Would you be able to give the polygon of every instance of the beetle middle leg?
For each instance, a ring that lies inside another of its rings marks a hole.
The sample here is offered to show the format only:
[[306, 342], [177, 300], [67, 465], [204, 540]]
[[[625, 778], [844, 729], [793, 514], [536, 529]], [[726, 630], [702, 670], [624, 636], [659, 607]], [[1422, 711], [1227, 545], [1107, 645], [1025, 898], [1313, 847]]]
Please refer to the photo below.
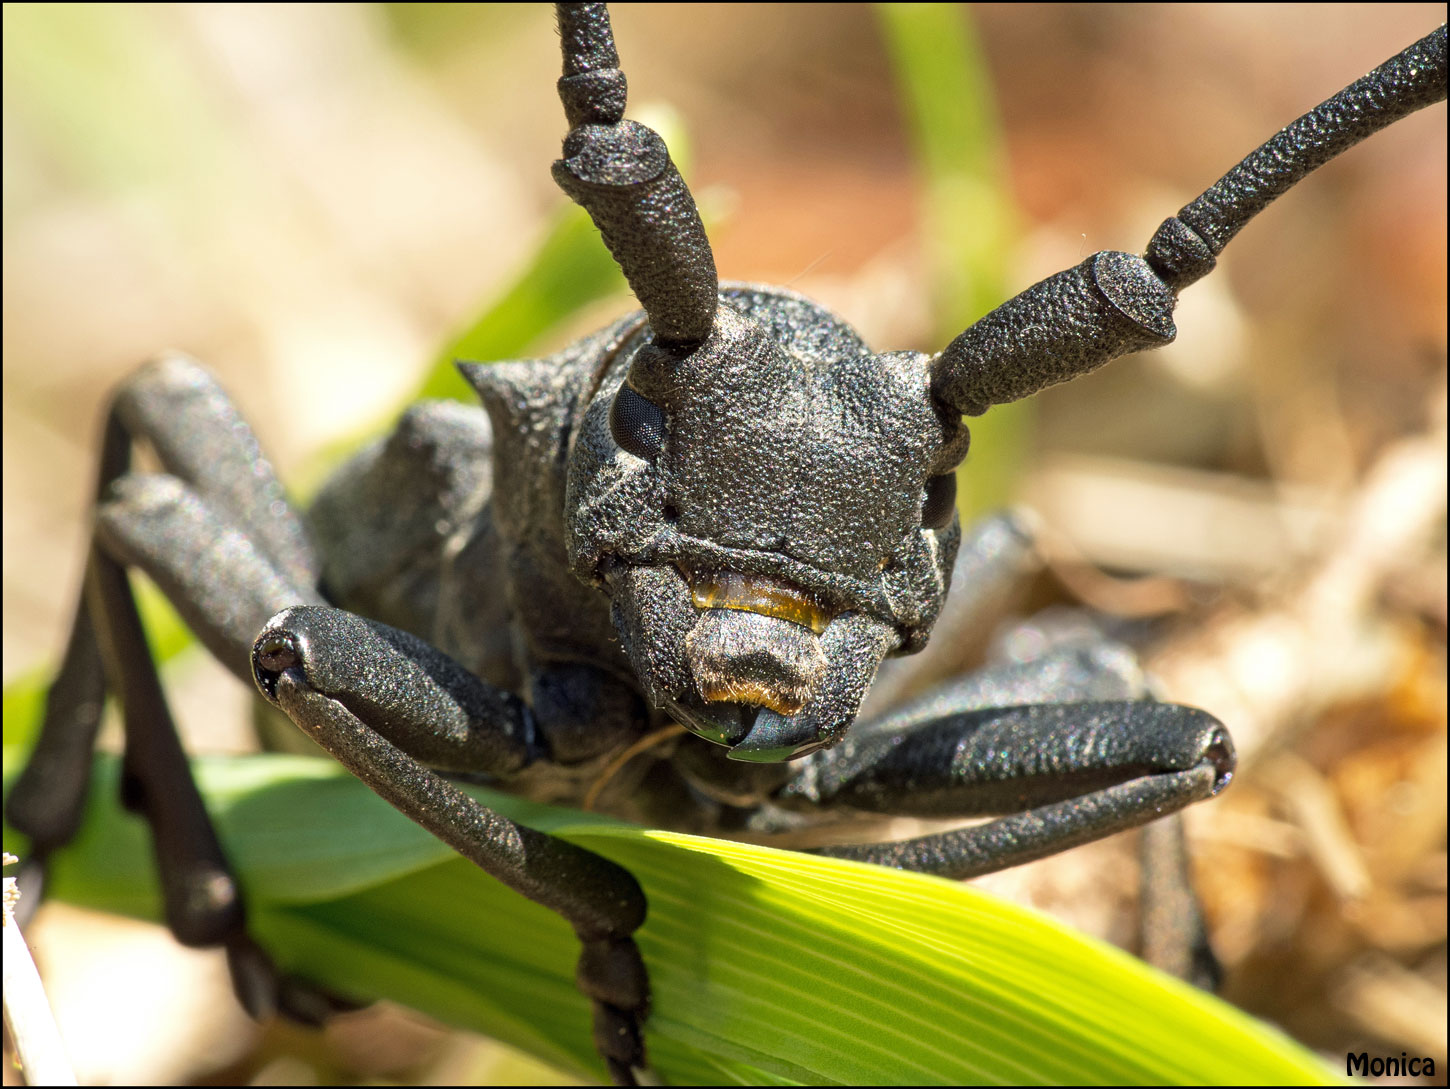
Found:
[[1175, 813], [1166, 819], [1145, 825], [1140, 834], [1139, 854], [1142, 877], [1140, 883], [1140, 921], [1141, 955], [1148, 963], [1208, 991], [1216, 991], [1222, 980], [1223, 970], [1209, 942], [1200, 902], [1190, 878], [1189, 858], [1182, 815]]

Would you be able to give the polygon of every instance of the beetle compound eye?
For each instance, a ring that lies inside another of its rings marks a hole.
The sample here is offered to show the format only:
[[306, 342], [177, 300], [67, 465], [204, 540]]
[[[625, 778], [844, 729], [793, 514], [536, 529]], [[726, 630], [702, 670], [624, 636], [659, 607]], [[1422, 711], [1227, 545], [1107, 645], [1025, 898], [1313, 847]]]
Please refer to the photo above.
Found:
[[662, 448], [665, 432], [664, 413], [655, 405], [626, 385], [621, 387], [613, 402], [610, 412], [610, 428], [615, 441], [625, 451], [643, 459], [652, 459]]
[[955, 508], [957, 486], [955, 474], [949, 473], [929, 477], [925, 485], [921, 519], [924, 528], [941, 529], [948, 525]]

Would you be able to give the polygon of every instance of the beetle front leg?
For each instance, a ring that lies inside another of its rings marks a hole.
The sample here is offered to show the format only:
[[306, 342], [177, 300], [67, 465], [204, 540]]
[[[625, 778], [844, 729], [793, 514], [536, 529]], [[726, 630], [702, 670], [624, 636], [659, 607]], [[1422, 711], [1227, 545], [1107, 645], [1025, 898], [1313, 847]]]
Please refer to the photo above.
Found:
[[1223, 726], [1205, 712], [1176, 705], [1137, 701], [1049, 704], [961, 711], [920, 724], [903, 736], [883, 731], [817, 755], [780, 794], [867, 811], [929, 818], [1007, 814], [987, 823], [895, 843], [819, 848], [818, 853], [962, 879], [1018, 865], [1147, 822], [1218, 793], [1230, 781], [1234, 767], [1233, 746]]
[[286, 609], [269, 622], [253, 648], [253, 675], [265, 697], [286, 712], [299, 727], [382, 798], [492, 876], [571, 923], [583, 945], [577, 976], [580, 988], [594, 1003], [594, 1040], [616, 1082], [631, 1085], [645, 1061], [642, 1027], [650, 1003], [647, 973], [632, 935], [646, 917], [646, 898], [632, 874], [597, 854], [514, 822], [490, 810], [421, 764], [507, 776], [539, 755], [532, 717], [521, 701], [476, 678], [436, 648], [404, 632], [333, 608]]

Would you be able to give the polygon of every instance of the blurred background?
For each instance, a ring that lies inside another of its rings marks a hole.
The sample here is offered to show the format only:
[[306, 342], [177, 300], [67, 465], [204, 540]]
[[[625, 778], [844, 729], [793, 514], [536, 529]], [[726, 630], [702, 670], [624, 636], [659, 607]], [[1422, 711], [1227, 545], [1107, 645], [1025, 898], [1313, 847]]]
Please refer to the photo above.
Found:
[[[1344, 1049], [1445, 1056], [1445, 116], [1441, 106], [1399, 124], [1322, 170], [1250, 226], [1178, 308], [1179, 343], [1034, 398], [1030, 409], [981, 420], [963, 482], [972, 509], [1025, 500], [1041, 516], [1047, 565], [1023, 608], [1076, 601], [1117, 634], [1132, 633], [1170, 698], [1210, 708], [1230, 725], [1244, 755], [1239, 783], [1188, 823], [1212, 927], [1228, 971], [1226, 996], [1338, 1060]], [[547, 174], [565, 128], [556, 96], [557, 42], [547, 7], [529, 5], [7, 5], [4, 10], [4, 673], [10, 686], [59, 654], [82, 568], [100, 414], [114, 384], [156, 350], [180, 347], [206, 362], [231, 392], [284, 474], [306, 492], [336, 455], [394, 417], [440, 355], [531, 267], [565, 203]], [[867, 5], [623, 5], [613, 15], [634, 115], [662, 119], [706, 212], [722, 277], [785, 283], [837, 309], [876, 347], [934, 350], [995, 302], [1101, 248], [1141, 249], [1157, 225], [1277, 128], [1445, 20], [1444, 5], [979, 6], [960, 12], [962, 32], [979, 35], [983, 68], [940, 74], [910, 63], [899, 27]], [[48, 906], [34, 934], [83, 1081], [551, 1080], [553, 1076], [385, 1009], [316, 1037], [282, 1026], [259, 1032], [231, 1007], [217, 959], [190, 954], [146, 1002], [115, 984], [129, 964], [157, 964], [166, 939], [136, 923], [110, 927]], [[1010, 874], [994, 885], [1122, 942], [1133, 933], [1132, 855], [1118, 851], [1035, 888]], [[179, 717], [199, 748], [245, 748], [248, 693], [201, 662], [177, 675]], [[631, 307], [622, 294], [592, 303], [516, 349], [541, 354]], [[930, 103], [979, 126], [965, 162], [942, 160]], [[144, 943], [114, 950], [111, 929]]]

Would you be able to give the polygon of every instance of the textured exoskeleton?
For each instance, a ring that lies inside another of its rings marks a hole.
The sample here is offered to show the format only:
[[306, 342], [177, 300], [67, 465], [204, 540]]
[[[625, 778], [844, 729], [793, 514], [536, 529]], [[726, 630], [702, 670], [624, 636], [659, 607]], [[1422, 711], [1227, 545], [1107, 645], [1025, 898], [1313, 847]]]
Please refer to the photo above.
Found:
[[[10, 821], [33, 838], [37, 864], [75, 833], [104, 692], [119, 696], [126, 724], [125, 797], [153, 825], [169, 923], [183, 941], [226, 946], [239, 992], [250, 1007], [324, 1016], [327, 997], [281, 981], [247, 933], [241, 897], [194, 788], [140, 631], [125, 569], [149, 574], [212, 652], [378, 793], [491, 874], [569, 920], [583, 943], [578, 982], [595, 1003], [595, 1040], [615, 1078], [629, 1083], [644, 1066], [649, 980], [632, 937], [647, 909], [636, 881], [611, 861], [498, 816], [436, 772], [481, 775], [549, 799], [572, 799], [623, 751], [676, 722], [689, 733], [641, 751], [605, 785], [607, 808], [643, 819], [709, 831], [816, 807], [936, 817], [995, 815], [995, 821], [904, 842], [821, 848], [827, 853], [960, 878], [1003, 868], [1151, 820], [1219, 792], [1234, 773], [1228, 732], [1205, 711], [1151, 701], [1133, 666], [1111, 647], [1065, 649], [1034, 665], [979, 673], [886, 715], [855, 721], [882, 660], [922, 649], [940, 618], [953, 633], [983, 614], [1031, 544], [1009, 516], [961, 534], [953, 497], [971, 416], [1173, 338], [1172, 305], [1252, 216], [1329, 157], [1447, 92], [1443, 27], [1279, 133], [1157, 230], [1144, 256], [1104, 251], [1034, 286], [974, 324], [938, 353], [873, 352], [843, 320], [786, 288], [720, 282], [697, 209], [657, 133], [624, 118], [626, 92], [604, 4], [561, 4], [562, 98], [570, 128], [554, 178], [592, 216], [644, 309], [545, 360], [462, 366], [484, 409], [425, 403], [333, 477], [304, 518], [292, 508], [225, 393], [190, 359], [164, 356], [121, 387], [108, 416], [94, 545], [81, 606], [36, 753], [10, 798]], [[156, 448], [164, 474], [132, 473], [129, 448], [140, 439]]]

